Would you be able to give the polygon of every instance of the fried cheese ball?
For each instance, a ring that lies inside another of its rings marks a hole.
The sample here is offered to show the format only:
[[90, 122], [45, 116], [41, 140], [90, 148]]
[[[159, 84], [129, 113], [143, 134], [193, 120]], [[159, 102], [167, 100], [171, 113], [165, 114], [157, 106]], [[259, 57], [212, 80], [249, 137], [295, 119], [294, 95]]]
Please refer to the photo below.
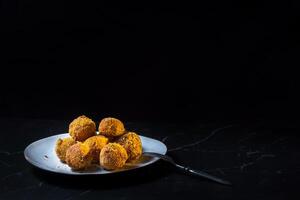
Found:
[[139, 159], [142, 154], [142, 144], [139, 135], [133, 132], [127, 132], [127, 133], [121, 136], [117, 141], [117, 143], [118, 143], [124, 147], [128, 155], [128, 160], [126, 161], [133, 161]]
[[119, 120], [115, 118], [107, 117], [109, 118], [106, 118], [102, 119], [99, 125], [99, 134], [109, 137], [114, 137], [122, 135], [125, 131], [125, 129], [123, 123]]
[[96, 133], [96, 126], [93, 120], [83, 115], [82, 115], [72, 121], [69, 126], [69, 131], [70, 135], [74, 140], [83, 142], [84, 141], [88, 138], [95, 135]]
[[115, 143], [110, 143], [106, 145], [102, 149], [100, 153], [100, 164], [104, 169], [108, 170], [112, 170], [122, 168], [125, 164], [128, 157], [126, 150], [119, 144]]
[[90, 153], [90, 150], [89, 146], [80, 142], [78, 142], [67, 149], [66, 156], [66, 163], [74, 170], [82, 170], [87, 168], [91, 166], [93, 158], [92, 157]]
[[69, 147], [76, 143], [76, 141], [71, 137], [67, 137], [69, 138], [58, 139], [56, 143], [55, 151], [59, 159], [63, 162], [65, 162], [66, 158], [66, 152]]
[[96, 135], [98, 136], [93, 136], [87, 139], [84, 143], [85, 144], [89, 146], [91, 153], [92, 158], [93, 156], [93, 163], [99, 163], [99, 157], [101, 150], [108, 142], [108, 138], [105, 138], [107, 137], [100, 135]]

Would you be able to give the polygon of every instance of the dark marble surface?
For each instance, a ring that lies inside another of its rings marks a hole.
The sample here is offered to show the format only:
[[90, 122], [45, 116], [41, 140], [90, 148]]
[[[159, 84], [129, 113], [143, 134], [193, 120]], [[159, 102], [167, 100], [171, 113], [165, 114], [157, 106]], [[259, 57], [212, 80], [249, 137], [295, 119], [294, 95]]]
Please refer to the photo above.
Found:
[[234, 185], [230, 187], [221, 185], [199, 178], [186, 175], [181, 173], [165, 162], [160, 161], [148, 167], [113, 175], [77, 177], [60, 175], [42, 171], [31, 166], [24, 158], [23, 151], [27, 145], [36, 140], [59, 133], [66, 132], [69, 121], [16, 119], [0, 119], [1, 130], [0, 151], [0, 199], [145, 199], [179, 199], [197, 197], [204, 199], [300, 199], [297, 184], [300, 180], [300, 138], [297, 123], [284, 123], [280, 121], [268, 121], [244, 122], [238, 121], [222, 123], [195, 122], [187, 123], [151, 123], [139, 122], [125, 123], [128, 129], [137, 131], [139, 134], [155, 138], [165, 142], [169, 150], [168, 154], [178, 162], [196, 169], [200, 169], [232, 181]]

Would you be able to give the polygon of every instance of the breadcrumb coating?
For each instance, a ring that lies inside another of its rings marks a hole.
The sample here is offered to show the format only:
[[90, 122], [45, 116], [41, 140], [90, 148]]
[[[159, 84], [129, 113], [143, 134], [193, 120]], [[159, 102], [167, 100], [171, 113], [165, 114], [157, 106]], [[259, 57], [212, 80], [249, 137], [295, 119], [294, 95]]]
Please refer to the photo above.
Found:
[[128, 155], [128, 162], [133, 161], [139, 159], [142, 154], [142, 143], [140, 138], [139, 135], [133, 132], [128, 132], [120, 137], [117, 141], [117, 143], [118, 143], [124, 147]]
[[69, 138], [58, 139], [56, 143], [55, 150], [56, 153], [59, 159], [63, 162], [65, 162], [66, 158], [66, 152], [69, 147], [76, 143], [76, 141], [71, 137], [67, 137]]
[[126, 150], [119, 144], [115, 143], [110, 143], [106, 145], [105, 145], [103, 149], [101, 150], [100, 155], [100, 165], [105, 169], [109, 170], [113, 170], [121, 168], [124, 166], [128, 157]]
[[124, 124], [118, 119], [110, 117], [102, 119], [99, 125], [99, 134], [109, 137], [114, 137], [122, 135], [125, 131]]
[[99, 163], [99, 157], [101, 150], [108, 142], [108, 138], [105, 138], [107, 137], [100, 135], [96, 135], [98, 136], [93, 136], [87, 139], [84, 143], [85, 144], [89, 146], [91, 153], [92, 158], [93, 156], [93, 163]]
[[88, 138], [95, 135], [96, 133], [96, 126], [93, 120], [83, 115], [82, 115], [72, 121], [69, 126], [69, 133], [70, 135], [74, 140], [83, 142], [84, 141]]
[[66, 153], [66, 163], [74, 170], [82, 170], [87, 168], [91, 166], [93, 158], [91, 157], [89, 146], [80, 142], [79, 142], [69, 147]]

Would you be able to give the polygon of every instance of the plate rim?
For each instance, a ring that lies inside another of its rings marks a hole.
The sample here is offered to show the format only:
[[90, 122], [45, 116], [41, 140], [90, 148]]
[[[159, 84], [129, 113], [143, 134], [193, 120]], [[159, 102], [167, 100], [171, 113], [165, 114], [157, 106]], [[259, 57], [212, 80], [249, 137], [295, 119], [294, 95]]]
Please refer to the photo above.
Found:
[[[23, 154], [26, 160], [33, 166], [39, 169], [45, 170], [45, 171], [54, 173], [58, 174], [71, 175], [105, 175], [112, 174], [129, 171], [140, 168], [145, 167], [154, 163], [161, 159], [159, 158], [152, 158], [154, 159], [150, 162], [144, 165], [137, 167], [125, 169], [115, 170], [113, 172], [107, 173], [101, 173], [83, 172], [71, 173], [67, 171], [66, 172], [60, 171], [56, 171], [51, 168], [45, 167], [46, 166], [42, 164], [37, 162], [30, 158], [29, 159], [28, 152], [29, 150], [32, 146], [37, 144], [43, 141], [52, 137], [60, 137], [58, 136], [64, 137], [68, 135], [70, 133], [60, 133], [62, 134], [57, 134], [42, 138], [30, 143], [31, 144], [27, 145], [23, 152]], [[166, 154], [168, 150], [166, 145], [161, 141], [153, 138], [141, 135], [139, 135], [140, 137], [152, 140], [161, 144], [164, 149], [164, 155]]]

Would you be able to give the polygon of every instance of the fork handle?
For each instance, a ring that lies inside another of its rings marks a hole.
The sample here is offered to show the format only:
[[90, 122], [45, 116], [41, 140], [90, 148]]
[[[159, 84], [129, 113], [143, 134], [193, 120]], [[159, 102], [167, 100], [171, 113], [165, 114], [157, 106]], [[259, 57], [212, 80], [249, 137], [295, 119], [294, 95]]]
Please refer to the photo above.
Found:
[[204, 178], [220, 183], [226, 185], [232, 185], [232, 183], [226, 180], [224, 180], [214, 176], [202, 171], [192, 169], [188, 167], [183, 166], [178, 164], [175, 164], [175, 167], [179, 169], [184, 172]]
[[211, 180], [216, 182], [219, 183], [226, 185], [232, 185], [230, 182], [214, 176], [202, 171], [192, 169], [188, 167], [183, 166], [176, 163], [170, 156], [157, 153], [151, 152], [144, 152], [142, 153], [146, 156], [156, 157], [161, 159], [165, 161], [170, 163], [180, 170], [189, 174], [194, 175]]

